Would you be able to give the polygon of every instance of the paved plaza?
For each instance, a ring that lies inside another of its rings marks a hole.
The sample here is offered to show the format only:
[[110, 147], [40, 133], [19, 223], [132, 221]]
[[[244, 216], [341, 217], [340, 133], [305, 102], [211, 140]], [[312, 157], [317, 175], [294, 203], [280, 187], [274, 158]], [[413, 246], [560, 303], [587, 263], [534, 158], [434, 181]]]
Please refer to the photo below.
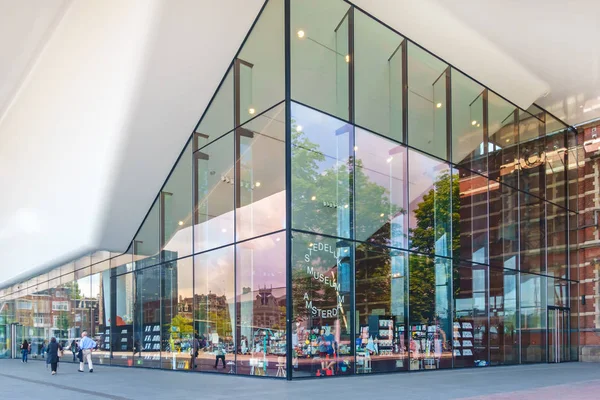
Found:
[[411, 399], [463, 399], [476, 400], [535, 399], [574, 399], [583, 400], [600, 398], [600, 364], [581, 363], [528, 365], [479, 369], [451, 370], [305, 380], [289, 382], [277, 380], [185, 372], [157, 371], [158, 370], [96, 366], [93, 374], [87, 373], [78, 373], [76, 365], [65, 363], [59, 366], [59, 374], [52, 377], [43, 362], [33, 360], [26, 364], [13, 360], [0, 360], [0, 398], [4, 400], [20, 399], [85, 400], [108, 399], [120, 400], [179, 399], [246, 399], [275, 400], [324, 398], [333, 399], [355, 399], [372, 400], [386, 398]]

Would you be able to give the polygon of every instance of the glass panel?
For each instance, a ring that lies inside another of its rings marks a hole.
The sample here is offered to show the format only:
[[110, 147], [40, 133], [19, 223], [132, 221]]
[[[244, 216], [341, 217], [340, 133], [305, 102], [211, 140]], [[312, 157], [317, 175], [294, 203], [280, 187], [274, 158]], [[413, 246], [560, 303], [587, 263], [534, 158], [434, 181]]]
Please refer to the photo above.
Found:
[[226, 74], [223, 82], [216, 93], [210, 106], [205, 113], [195, 131], [193, 138], [193, 150], [195, 151], [217, 139], [234, 128], [234, 78], [233, 67], [230, 67]]
[[478, 164], [481, 173], [486, 173], [485, 169], [481, 170], [482, 165], [486, 167], [487, 148], [484, 137], [485, 122], [484, 117], [484, 108], [487, 102], [487, 92], [484, 93], [484, 88], [459, 71], [452, 69], [451, 77], [452, 83], [452, 162], [469, 169], [476, 170], [471, 164]]
[[519, 324], [517, 299], [518, 285], [518, 273], [514, 270], [490, 268], [490, 282], [489, 303], [490, 323], [489, 332], [490, 338], [489, 342], [490, 350], [490, 365], [496, 365], [515, 364], [519, 363]]
[[193, 258], [186, 258], [163, 265], [161, 278], [162, 286], [162, 308], [161, 312], [163, 316], [162, 327], [157, 323], [146, 323], [143, 329], [143, 338], [142, 347], [145, 352], [150, 351], [153, 357], [162, 355], [162, 367], [168, 369], [177, 369], [192, 370], [196, 364], [195, 358], [202, 349], [200, 345], [201, 341], [194, 328], [193, 321], [193, 309], [194, 305], [193, 294]]
[[350, 195], [351, 174], [350, 176], [353, 129], [349, 124], [296, 104], [292, 104], [292, 158], [291, 162], [292, 172], [292, 227], [298, 229], [342, 237], [350, 237], [350, 215], [351, 210]]
[[570, 349], [569, 349], [571, 361], [579, 361], [579, 346], [580, 342], [579, 321], [580, 298], [579, 283], [571, 281], [569, 282], [570, 288], [569, 306], [570, 306], [569, 318], [570, 330], [569, 334], [570, 338]]
[[522, 363], [542, 362], [546, 362], [546, 315], [547, 311], [546, 292], [546, 277], [532, 275], [525, 273], [521, 273], [520, 297], [521, 329], [521, 351]]
[[545, 151], [544, 123], [535, 117], [521, 110], [519, 118], [519, 189], [530, 194], [540, 197], [545, 197], [545, 184], [546, 180], [545, 176], [544, 149]]
[[292, 99], [304, 103], [345, 120], [349, 120], [349, 69], [350, 57], [348, 51], [348, 18], [347, 13], [350, 7], [345, 1], [337, 0], [325, 2], [318, 0], [292, 0], [291, 5], [291, 34], [292, 40], [291, 47]]
[[406, 195], [407, 191], [407, 149], [402, 146], [361, 129], [357, 129], [356, 133], [354, 186], [355, 190], [355, 238], [360, 241], [406, 249], [407, 245], [408, 207]]
[[354, 40], [355, 47], [354, 52], [356, 61], [355, 66], [355, 119], [357, 124], [398, 141], [403, 141], [402, 122], [403, 105], [402, 68], [403, 38], [399, 35], [365, 14], [355, 10], [354, 27], [355, 31]]
[[110, 320], [111, 326], [112, 356], [110, 364], [124, 366], [133, 366], [133, 328], [135, 289], [135, 280], [133, 272], [112, 278], [115, 282], [115, 291], [114, 295], [115, 307], [114, 312], [110, 313], [115, 317]]
[[489, 141], [488, 148], [489, 152], [488, 161], [489, 178], [517, 188], [518, 184], [517, 178], [519, 165], [518, 160], [518, 115], [514, 106], [498, 96], [491, 92], [488, 92], [488, 132]]
[[[409, 222], [409, 232], [410, 248], [421, 253], [448, 256], [452, 256], [451, 247], [454, 241], [451, 235], [451, 219], [455, 212], [451, 208], [451, 176], [448, 164], [428, 157], [418, 152], [409, 150]], [[458, 204], [455, 204], [456, 212], [458, 211]]]
[[242, 243], [236, 246], [237, 300], [238, 321], [236, 333], [239, 352], [235, 371], [239, 374], [278, 377], [286, 377], [286, 268], [285, 233], [279, 233]]
[[234, 169], [234, 132], [226, 136], [210, 144], [194, 154], [194, 181], [195, 189], [193, 189], [194, 200], [194, 252], [196, 253], [234, 242], [234, 192], [235, 186]]
[[410, 253], [409, 258], [410, 274], [409, 278], [410, 292], [409, 302], [410, 336], [409, 342], [410, 356], [410, 370], [427, 370], [443, 368], [452, 368], [452, 321], [451, 310], [452, 298], [451, 261], [447, 259], [429, 257]]
[[162, 223], [160, 235], [160, 247], [162, 251], [162, 260], [172, 260], [190, 255], [192, 252], [192, 154], [191, 150], [192, 144], [188, 143], [179, 160], [173, 170], [161, 193], [161, 199]]
[[569, 307], [569, 282], [565, 280], [548, 277], [547, 279], [548, 285], [548, 306], [565, 307]]
[[134, 269], [140, 269], [160, 263], [160, 223], [162, 204], [164, 204], [164, 196], [162, 193], [159, 197], [153, 204], [139, 231], [134, 239], [132, 248], [133, 250]]
[[457, 183], [458, 187], [453, 189], [453, 209], [458, 208], [458, 213], [459, 221], [455, 221], [454, 230], [458, 230], [458, 232], [453, 232], [453, 237], [460, 236], [459, 241], [458, 257], [463, 260], [468, 260], [483, 264], [488, 262], [488, 179], [481, 175], [476, 174], [467, 169], [461, 168], [457, 168], [453, 170], [453, 182]]
[[488, 318], [488, 267], [484, 266], [454, 263], [454, 298], [455, 304], [454, 308], [453, 343], [454, 367], [484, 367], [489, 365], [488, 346], [489, 335]]
[[578, 135], [576, 130], [569, 129], [567, 133], [568, 159], [567, 177], [569, 197], [568, 206], [571, 211], [577, 212], [579, 208], [584, 209], [583, 205], [579, 206], [578, 203], [579, 197], [579, 182], [582, 178], [583, 180], [585, 155], [584, 147], [579, 145], [578, 141], [583, 141], [583, 138]]
[[345, 375], [353, 373], [354, 347], [351, 324], [352, 318], [350, 306], [353, 245], [349, 242], [342, 240], [294, 232], [292, 244], [293, 318], [292, 332], [293, 342], [293, 377]]
[[408, 258], [406, 253], [395, 250], [390, 250], [363, 244], [359, 244], [356, 249], [356, 316], [359, 328], [356, 332], [356, 373], [387, 372], [405, 370], [409, 367], [407, 338], [408, 282], [407, 276]]
[[237, 240], [243, 240], [285, 228], [285, 195], [285, 124], [284, 107], [282, 105], [258, 117], [236, 131], [239, 157], [236, 164], [236, 168], [241, 179], [237, 180], [237, 201], [236, 218]]
[[247, 39], [238, 57], [240, 70], [239, 94], [240, 98], [240, 106], [238, 124], [242, 124], [284, 99], [284, 75], [285, 71], [284, 60], [284, 17], [283, 12], [284, 0], [271, 0], [267, 4]]
[[489, 185], [489, 243], [490, 265], [501, 268], [514, 269], [518, 269], [519, 237], [519, 192], [511, 187], [490, 180]]
[[411, 42], [408, 47], [408, 144], [432, 155], [442, 158], [447, 158], [446, 139], [446, 119], [448, 107], [446, 96], [447, 84], [447, 65]]
[[135, 294], [135, 309], [132, 344], [133, 364], [135, 366], [151, 368], [160, 368], [161, 364], [160, 341], [161, 335], [160, 331], [161, 323], [161, 266], [156, 266], [136, 272], [134, 276]]
[[546, 203], [546, 211], [547, 263], [548, 269], [547, 274], [557, 278], [568, 279], [568, 254], [567, 243], [568, 237], [567, 214], [566, 210], [550, 203]]
[[235, 324], [234, 267], [234, 245], [194, 256], [195, 273], [194, 282], [195, 303], [194, 328], [199, 334], [203, 349], [199, 353], [196, 363], [200, 371], [215, 371], [225, 373], [234, 372], [236, 346], [233, 331]]
[[519, 192], [520, 202], [520, 266], [522, 271], [538, 273], [546, 273], [546, 253], [545, 230], [545, 210], [543, 200], [526, 193]]
[[97, 364], [110, 364], [110, 322], [111, 286], [110, 271], [106, 270], [100, 273], [96, 273], [90, 277], [91, 291], [90, 297], [91, 305], [91, 334], [98, 344], [98, 349], [92, 353], [93, 362]]
[[567, 160], [567, 130], [564, 124], [560, 121], [547, 114], [545, 127], [546, 131], [545, 165], [546, 187], [546, 200], [550, 201], [562, 207], [567, 207], [567, 170], [566, 166]]

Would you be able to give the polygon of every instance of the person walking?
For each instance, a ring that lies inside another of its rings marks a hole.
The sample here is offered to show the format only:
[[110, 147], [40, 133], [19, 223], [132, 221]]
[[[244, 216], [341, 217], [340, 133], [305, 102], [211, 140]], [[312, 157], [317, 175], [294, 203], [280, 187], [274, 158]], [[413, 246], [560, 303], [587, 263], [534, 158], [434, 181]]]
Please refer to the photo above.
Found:
[[76, 357], [78, 352], [78, 348], [77, 341], [74, 339], [73, 339], [70, 345], [70, 349], [72, 353], [74, 364], [76, 361]]
[[96, 342], [88, 337], [87, 330], [82, 333], [82, 338], [80, 342], [79, 346], [82, 352], [82, 359], [80, 362], [79, 372], [84, 372], [84, 364], [87, 359], [89, 371], [91, 374], [93, 371], [92, 357], [91, 355], [93, 350], [96, 346]]
[[28, 357], [30, 346], [27, 340], [25, 339], [22, 344], [21, 347], [22, 359], [22, 363], [27, 363], [28, 361]]
[[57, 341], [55, 337], [52, 337], [48, 345], [47, 358], [51, 366], [51, 375], [56, 375], [57, 373], [58, 364], [60, 359], [61, 354], [63, 350], [61, 345]]

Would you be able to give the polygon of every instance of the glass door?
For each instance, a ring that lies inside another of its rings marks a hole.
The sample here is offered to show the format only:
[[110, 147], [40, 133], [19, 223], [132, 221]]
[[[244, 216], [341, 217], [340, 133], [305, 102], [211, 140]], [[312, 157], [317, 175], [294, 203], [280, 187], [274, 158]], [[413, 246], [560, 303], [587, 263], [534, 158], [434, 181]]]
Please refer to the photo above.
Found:
[[552, 363], [557, 363], [570, 361], [569, 342], [569, 322], [570, 312], [568, 309], [557, 307], [548, 307], [548, 350], [549, 356], [548, 361]]

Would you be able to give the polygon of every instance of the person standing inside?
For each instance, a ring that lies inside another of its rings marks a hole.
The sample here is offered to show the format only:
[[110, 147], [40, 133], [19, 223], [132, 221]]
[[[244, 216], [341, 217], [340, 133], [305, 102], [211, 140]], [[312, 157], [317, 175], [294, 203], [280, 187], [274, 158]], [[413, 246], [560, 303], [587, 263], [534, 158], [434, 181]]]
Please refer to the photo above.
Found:
[[82, 334], [82, 338], [80, 342], [79, 346], [82, 352], [82, 359], [80, 363], [79, 372], [84, 372], [84, 364], [87, 359], [89, 371], [91, 374], [93, 371], [92, 357], [91, 355], [93, 350], [96, 346], [96, 342], [89, 337], [85, 330]]
[[22, 344], [21, 346], [22, 360], [23, 363], [27, 363], [28, 362], [28, 358], [29, 350], [30, 346], [27, 340], [25, 339]]
[[62, 351], [62, 347], [57, 341], [55, 337], [52, 337], [49, 344], [48, 343], [47, 356], [48, 362], [51, 366], [51, 375], [56, 375], [58, 365]]
[[220, 360], [222, 361], [223, 367], [224, 368], [226, 368], [225, 355], [225, 350], [222, 344], [220, 342], [215, 345], [215, 363], [214, 368], [217, 369], [219, 361]]

